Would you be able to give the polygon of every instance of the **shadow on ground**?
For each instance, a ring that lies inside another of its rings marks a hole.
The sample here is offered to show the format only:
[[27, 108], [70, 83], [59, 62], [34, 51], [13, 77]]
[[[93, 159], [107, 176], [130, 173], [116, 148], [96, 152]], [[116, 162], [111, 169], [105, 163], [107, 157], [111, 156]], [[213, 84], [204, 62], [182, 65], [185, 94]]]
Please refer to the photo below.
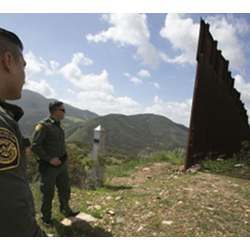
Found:
[[103, 187], [106, 189], [114, 191], [125, 190], [131, 189], [133, 188], [132, 186], [122, 185], [104, 185]]
[[102, 228], [97, 226], [93, 226], [89, 223], [85, 221], [81, 220], [78, 220], [75, 222], [70, 226], [66, 226], [62, 224], [58, 221], [55, 221], [54, 225], [58, 236], [65, 237], [112, 237], [112, 233], [108, 232]]

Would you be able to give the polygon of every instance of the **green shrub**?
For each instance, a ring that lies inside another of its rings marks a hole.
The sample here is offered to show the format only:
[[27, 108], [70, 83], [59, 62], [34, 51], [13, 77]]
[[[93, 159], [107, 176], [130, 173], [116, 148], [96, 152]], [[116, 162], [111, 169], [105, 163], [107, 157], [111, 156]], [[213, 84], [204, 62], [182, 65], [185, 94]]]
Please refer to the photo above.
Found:
[[72, 185], [82, 188], [85, 188], [87, 183], [87, 174], [88, 170], [92, 167], [93, 163], [92, 161], [87, 154], [87, 152], [83, 149], [74, 144], [69, 144], [67, 145], [68, 159], [68, 165], [70, 180]]
[[180, 149], [175, 149], [171, 151], [163, 151], [154, 153], [149, 157], [150, 161], [155, 162], [166, 162], [170, 163], [174, 165], [183, 165], [184, 163], [185, 154], [184, 150]]
[[226, 159], [222, 159], [218, 158], [217, 160], [213, 160], [209, 159], [202, 161], [201, 164], [203, 170], [208, 170], [215, 173], [221, 173], [229, 171], [233, 169], [235, 164], [237, 164], [238, 163], [236, 159], [237, 158]]
[[107, 175], [108, 177], [112, 177], [116, 176], [119, 177], [128, 176], [132, 173], [131, 172], [135, 170], [135, 167], [145, 164], [149, 164], [155, 162], [166, 162], [170, 163], [174, 165], [183, 165], [184, 161], [184, 157], [185, 155], [183, 150], [181, 149], [174, 149], [176, 150], [168, 151], [164, 151], [148, 154], [150, 155], [141, 155], [140, 157], [136, 158], [129, 158], [126, 160], [124, 160], [119, 163], [113, 159], [112, 158], [113, 164], [111, 164], [107, 165]]

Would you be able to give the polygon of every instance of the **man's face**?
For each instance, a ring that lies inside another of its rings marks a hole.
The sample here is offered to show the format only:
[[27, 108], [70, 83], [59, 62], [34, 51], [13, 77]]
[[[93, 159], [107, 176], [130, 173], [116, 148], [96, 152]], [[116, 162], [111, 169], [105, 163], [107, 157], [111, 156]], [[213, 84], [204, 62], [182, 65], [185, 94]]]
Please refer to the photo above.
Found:
[[64, 105], [59, 106], [53, 113], [53, 116], [56, 117], [57, 121], [58, 119], [59, 121], [64, 119], [65, 113], [65, 109]]
[[3, 56], [4, 64], [6, 70], [5, 71], [5, 75], [6, 83], [5, 88], [6, 86], [5, 95], [5, 99], [9, 100], [13, 100], [18, 99], [21, 97], [22, 88], [24, 84], [25, 80], [25, 70], [26, 63], [23, 57], [23, 55], [21, 51], [20, 50], [16, 56], [14, 56], [12, 52], [8, 51], [6, 51]]
[[26, 63], [23, 57], [23, 56], [21, 52], [19, 56], [13, 64], [12, 73], [13, 78], [12, 95], [14, 99], [19, 99], [21, 96], [23, 86], [25, 82], [25, 69]]

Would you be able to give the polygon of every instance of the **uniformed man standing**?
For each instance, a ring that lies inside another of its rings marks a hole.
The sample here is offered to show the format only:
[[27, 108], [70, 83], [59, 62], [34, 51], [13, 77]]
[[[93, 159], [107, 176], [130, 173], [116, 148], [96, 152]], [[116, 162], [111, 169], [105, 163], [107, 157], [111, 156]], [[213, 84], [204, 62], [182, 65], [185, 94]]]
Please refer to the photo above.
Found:
[[64, 131], [61, 125], [61, 121], [64, 117], [65, 113], [65, 109], [63, 103], [58, 101], [56, 101], [49, 104], [49, 108], [50, 116], [37, 124], [33, 137], [32, 146], [32, 151], [38, 156], [39, 169], [41, 177], [41, 183], [42, 203], [41, 210], [43, 222], [48, 225], [52, 225], [53, 221], [51, 217], [52, 203], [55, 186], [57, 187], [60, 204], [60, 211], [67, 217], [77, 215], [79, 212], [72, 211], [69, 205], [70, 193], [70, 187], [67, 163], [67, 156]]
[[14, 33], [0, 28], [0, 236], [42, 236], [46, 235], [40, 229], [35, 220], [35, 212], [33, 198], [26, 176], [25, 145], [25, 141], [22, 136], [17, 123], [24, 113], [20, 107], [4, 102], [7, 100], [15, 100], [20, 98], [22, 89], [25, 79], [25, 74], [24, 69], [26, 64], [22, 54], [23, 46], [21, 41]]

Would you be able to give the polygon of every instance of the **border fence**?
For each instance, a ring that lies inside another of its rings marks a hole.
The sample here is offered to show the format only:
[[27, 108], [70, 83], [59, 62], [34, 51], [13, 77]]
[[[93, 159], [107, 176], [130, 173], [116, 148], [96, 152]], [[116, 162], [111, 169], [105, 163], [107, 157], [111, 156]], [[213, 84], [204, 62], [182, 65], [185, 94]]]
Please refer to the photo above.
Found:
[[208, 156], [213, 157], [224, 156], [229, 157], [240, 151], [242, 141], [249, 140], [249, 129], [247, 112], [240, 98], [240, 93], [234, 87], [234, 78], [232, 78], [231, 73], [228, 69], [229, 63], [222, 55], [221, 51], [217, 49], [217, 41], [214, 40], [209, 30], [209, 25], [201, 19], [199, 38], [197, 53], [197, 65], [195, 82], [188, 140], [185, 168], [186, 169]]

